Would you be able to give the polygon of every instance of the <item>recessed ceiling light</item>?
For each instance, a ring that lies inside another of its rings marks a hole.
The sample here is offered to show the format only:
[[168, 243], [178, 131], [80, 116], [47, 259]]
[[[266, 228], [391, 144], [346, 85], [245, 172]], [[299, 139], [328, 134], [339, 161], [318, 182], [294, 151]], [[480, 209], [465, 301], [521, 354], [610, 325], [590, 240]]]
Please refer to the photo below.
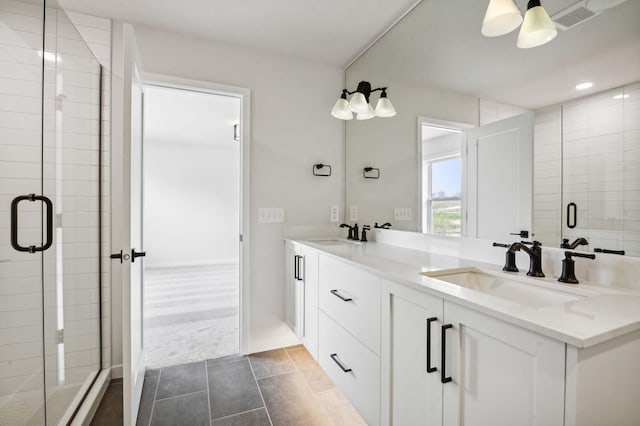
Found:
[[617, 100], [629, 98], [630, 96], [630, 94], [618, 94], [613, 97], [613, 99]]
[[593, 87], [593, 83], [591, 82], [583, 82], [585, 83], [581, 83], [575, 86], [576, 90], [585, 90], [590, 88]]

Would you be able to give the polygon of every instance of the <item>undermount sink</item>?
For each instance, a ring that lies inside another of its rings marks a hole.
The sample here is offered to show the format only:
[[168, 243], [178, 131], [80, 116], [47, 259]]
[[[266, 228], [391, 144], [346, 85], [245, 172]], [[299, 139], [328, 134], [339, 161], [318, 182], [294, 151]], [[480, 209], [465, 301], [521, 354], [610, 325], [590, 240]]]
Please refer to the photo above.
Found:
[[312, 243], [325, 246], [341, 245], [350, 244], [362, 244], [362, 242], [358, 241], [349, 240], [345, 239], [340, 239], [334, 238], [332, 239], [326, 239], [310, 240]]
[[530, 278], [513, 279], [503, 274], [494, 274], [474, 269], [465, 270], [426, 272], [420, 274], [457, 285], [462, 287], [508, 300], [529, 307], [540, 307], [565, 303], [590, 296], [585, 292], [557, 290], [544, 287], [547, 283], [536, 284], [528, 282]]

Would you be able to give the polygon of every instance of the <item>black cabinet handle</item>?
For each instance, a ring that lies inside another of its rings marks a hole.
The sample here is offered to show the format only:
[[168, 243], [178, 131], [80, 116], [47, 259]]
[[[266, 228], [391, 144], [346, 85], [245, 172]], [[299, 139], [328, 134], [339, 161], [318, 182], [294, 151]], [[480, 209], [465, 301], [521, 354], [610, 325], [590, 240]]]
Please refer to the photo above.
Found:
[[146, 252], [136, 252], [134, 247], [131, 252], [131, 259], [132, 263], [134, 263], [136, 258], [139, 257], [144, 257], [146, 256]]
[[119, 259], [121, 264], [122, 262], [123, 264], [123, 250], [119, 250], [121, 251], [118, 253], [111, 254], [110, 257], [112, 259]]
[[[33, 253], [47, 250], [53, 244], [53, 206], [51, 200], [45, 196], [38, 196], [34, 194], [30, 194], [15, 197], [11, 203], [11, 244], [14, 249], [21, 252], [26, 252]], [[18, 206], [20, 202], [27, 200], [31, 202], [40, 201], [44, 202], [46, 207], [46, 222], [47, 226], [46, 233], [46, 239], [44, 245], [40, 246], [33, 245], [26, 247], [20, 245], [18, 239]]]
[[[567, 227], [571, 229], [575, 228], [577, 224], [577, 207], [576, 203], [572, 202], [567, 205], [567, 209], [566, 216]], [[573, 216], [573, 221], [571, 221], [571, 216]]]
[[343, 372], [347, 373], [352, 371], [352, 369], [345, 366], [342, 363], [339, 359], [336, 353], [330, 355], [331, 359], [341, 368]]
[[446, 376], [446, 331], [454, 326], [451, 324], [446, 324], [441, 327], [442, 338], [441, 345], [441, 383], [445, 384], [452, 381], [452, 378]]
[[437, 317], [431, 317], [427, 318], [426, 325], [426, 337], [427, 341], [426, 346], [426, 369], [427, 373], [431, 373], [437, 371], [437, 367], [432, 367], [431, 364], [431, 322], [437, 321]]
[[299, 280], [299, 274], [298, 270], [299, 266], [298, 261], [299, 255], [294, 255], [294, 280]]
[[335, 289], [330, 291], [330, 293], [334, 295], [340, 299], [345, 302], [348, 302], [354, 300], [351, 298], [346, 298], [338, 293], [338, 290]]

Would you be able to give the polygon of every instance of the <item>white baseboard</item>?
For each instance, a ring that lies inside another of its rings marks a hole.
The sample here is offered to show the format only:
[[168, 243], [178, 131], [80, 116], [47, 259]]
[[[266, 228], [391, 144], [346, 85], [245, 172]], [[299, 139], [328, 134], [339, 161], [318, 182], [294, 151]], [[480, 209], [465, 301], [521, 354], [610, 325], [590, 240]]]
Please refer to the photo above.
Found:
[[115, 365], [111, 367], [111, 379], [114, 379], [123, 378], [123, 365], [121, 364], [117, 365]]

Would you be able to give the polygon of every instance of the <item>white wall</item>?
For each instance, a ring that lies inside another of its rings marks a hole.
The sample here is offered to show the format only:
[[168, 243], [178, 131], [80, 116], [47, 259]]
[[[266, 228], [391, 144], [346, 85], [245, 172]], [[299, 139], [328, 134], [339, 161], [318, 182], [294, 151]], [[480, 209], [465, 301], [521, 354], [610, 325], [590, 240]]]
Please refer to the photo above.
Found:
[[[344, 123], [330, 116], [330, 110], [344, 84], [344, 71], [339, 68], [193, 38], [136, 25], [136, 33], [145, 71], [249, 88], [251, 92], [251, 274], [250, 351], [258, 351], [298, 342], [285, 323], [284, 235], [304, 231], [310, 232], [335, 228], [329, 221], [329, 209], [332, 204], [343, 205]], [[283, 207], [286, 211], [286, 224], [258, 224], [257, 215], [259, 207]], [[333, 176], [329, 178], [312, 177], [312, 165], [318, 162], [330, 164], [333, 168]]]
[[150, 86], [145, 90], [145, 120], [144, 213], [145, 249], [147, 253], [145, 264], [146, 268], [225, 263], [238, 263], [239, 245], [240, 144], [233, 139], [233, 124], [240, 121], [240, 98]]

